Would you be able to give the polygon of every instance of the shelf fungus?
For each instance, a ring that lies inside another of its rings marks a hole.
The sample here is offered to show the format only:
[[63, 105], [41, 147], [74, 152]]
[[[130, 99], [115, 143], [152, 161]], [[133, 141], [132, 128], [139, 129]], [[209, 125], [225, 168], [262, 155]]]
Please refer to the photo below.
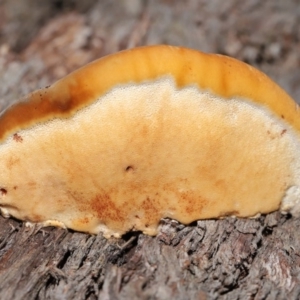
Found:
[[169, 46], [150, 46], [125, 51], [99, 59], [72, 73], [49, 87], [35, 91], [2, 113], [0, 119], [0, 206], [3, 215], [45, 225], [58, 225], [85, 232], [94, 233], [102, 232], [105, 237], [119, 237], [129, 230], [139, 230], [147, 234], [156, 235], [160, 219], [168, 217], [185, 224], [199, 219], [216, 218], [227, 216], [249, 217], [278, 210], [296, 212], [300, 210], [300, 113], [298, 105], [279, 87], [261, 72], [246, 64], [222, 55], [206, 54], [193, 50]]

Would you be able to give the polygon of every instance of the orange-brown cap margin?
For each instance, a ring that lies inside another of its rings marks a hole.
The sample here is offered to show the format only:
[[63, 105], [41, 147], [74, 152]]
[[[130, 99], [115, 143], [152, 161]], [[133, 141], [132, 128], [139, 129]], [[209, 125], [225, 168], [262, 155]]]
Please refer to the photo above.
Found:
[[124, 51], [104, 57], [89, 64], [58, 81], [50, 87], [38, 90], [28, 95], [20, 102], [12, 106], [2, 113], [0, 117], [0, 141], [4, 141], [7, 136], [15, 132], [55, 118], [66, 118], [72, 115], [78, 110], [88, 105], [117, 85], [133, 82], [137, 83], [168, 75], [172, 76], [179, 88], [189, 85], [196, 85], [200, 88], [229, 99], [239, 97], [267, 106], [279, 117], [284, 119], [300, 133], [300, 119], [299, 106], [279, 87], [263, 73], [244, 63], [229, 57], [213, 54], [207, 54], [194, 50], [178, 47], [162, 45], [142, 47]]

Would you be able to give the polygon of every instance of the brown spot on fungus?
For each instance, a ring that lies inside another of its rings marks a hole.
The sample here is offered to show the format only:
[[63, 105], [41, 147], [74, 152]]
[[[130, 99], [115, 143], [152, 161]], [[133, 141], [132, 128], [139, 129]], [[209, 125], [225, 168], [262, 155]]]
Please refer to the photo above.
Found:
[[7, 194], [7, 190], [3, 188], [0, 188], [0, 192], [2, 196]]
[[23, 138], [17, 133], [16, 132], [13, 136], [13, 139], [17, 142], [23, 142]]
[[129, 166], [126, 167], [125, 171], [128, 172], [133, 172], [134, 171], [134, 167], [129, 165]]
[[110, 220], [113, 220], [117, 222], [123, 222], [124, 220], [123, 213], [122, 211], [111, 198], [108, 194], [98, 194], [91, 202], [91, 211], [93, 211], [100, 220], [102, 220], [106, 218]]
[[247, 217], [276, 210], [293, 211], [300, 198], [300, 111], [294, 101], [278, 86], [261, 72], [232, 58], [172, 46], [153, 46], [133, 49], [102, 58], [74, 72], [50, 86], [30, 94], [0, 114], [0, 187], [0, 206], [14, 217], [47, 225], [64, 226], [77, 230], [93, 233], [103, 232], [106, 237], [119, 236], [132, 229], [155, 235], [161, 218], [168, 217], [187, 224], [199, 219], [216, 218], [232, 215]]
[[281, 135], [285, 134], [287, 131], [287, 129], [283, 129], [281, 132]]

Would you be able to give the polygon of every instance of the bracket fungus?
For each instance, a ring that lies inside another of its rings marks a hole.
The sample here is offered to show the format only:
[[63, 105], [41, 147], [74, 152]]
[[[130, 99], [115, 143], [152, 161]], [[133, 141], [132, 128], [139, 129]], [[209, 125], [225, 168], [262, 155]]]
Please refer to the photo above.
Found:
[[0, 206], [3, 215], [46, 225], [64, 226], [75, 230], [93, 233], [103, 232], [105, 237], [118, 237], [130, 230], [139, 230], [147, 234], [155, 235], [161, 218], [169, 217], [185, 224], [199, 219], [216, 218], [227, 216], [250, 217], [280, 209], [284, 211], [300, 211], [300, 107], [278, 86], [265, 75], [247, 64], [222, 55], [206, 54], [190, 49], [162, 45], [137, 48], [110, 55], [95, 61], [72, 73], [49, 87], [35, 91], [2, 113], [0, 117]]

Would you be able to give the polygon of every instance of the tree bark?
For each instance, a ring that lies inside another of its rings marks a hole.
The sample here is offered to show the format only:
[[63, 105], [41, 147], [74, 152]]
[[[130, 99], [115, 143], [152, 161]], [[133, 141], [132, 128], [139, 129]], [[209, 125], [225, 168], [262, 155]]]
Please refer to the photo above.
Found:
[[[134, 232], [128, 233], [121, 239], [107, 240], [100, 235], [96, 236], [54, 228], [27, 227], [18, 220], [0, 218], [0, 299], [7, 299], [300, 299], [300, 218], [274, 213], [255, 219], [242, 219], [204, 220], [185, 226], [173, 220], [162, 220], [159, 235], [152, 237]], [[200, 1], [138, 1], [88, 1], [81, 5], [82, 1], [55, 1], [34, 13], [30, 11], [40, 1], [22, 0], [26, 4], [17, 14], [16, 9], [17, 1], [0, 0], [0, 111], [21, 96], [39, 87], [45, 86], [95, 58], [126, 48], [154, 43], [167, 43], [227, 54], [248, 62], [266, 72], [283, 86], [296, 99], [300, 99], [299, 50], [300, 14], [297, 1], [288, 0], [281, 2], [252, 0], [246, 1], [222, 0]], [[25, 18], [20, 24], [20, 14]]]
[[139, 233], [130, 233], [120, 240], [107, 240], [100, 235], [96, 236], [54, 228], [26, 228], [24, 224], [14, 220], [1, 218], [0, 287], [2, 299], [216, 299], [298, 299], [300, 294], [299, 278], [300, 270], [300, 244], [298, 234], [300, 220], [274, 213], [264, 217], [250, 220], [244, 219], [233, 219], [200, 221], [190, 226], [184, 226], [168, 219], [163, 221], [159, 235], [153, 238]]

